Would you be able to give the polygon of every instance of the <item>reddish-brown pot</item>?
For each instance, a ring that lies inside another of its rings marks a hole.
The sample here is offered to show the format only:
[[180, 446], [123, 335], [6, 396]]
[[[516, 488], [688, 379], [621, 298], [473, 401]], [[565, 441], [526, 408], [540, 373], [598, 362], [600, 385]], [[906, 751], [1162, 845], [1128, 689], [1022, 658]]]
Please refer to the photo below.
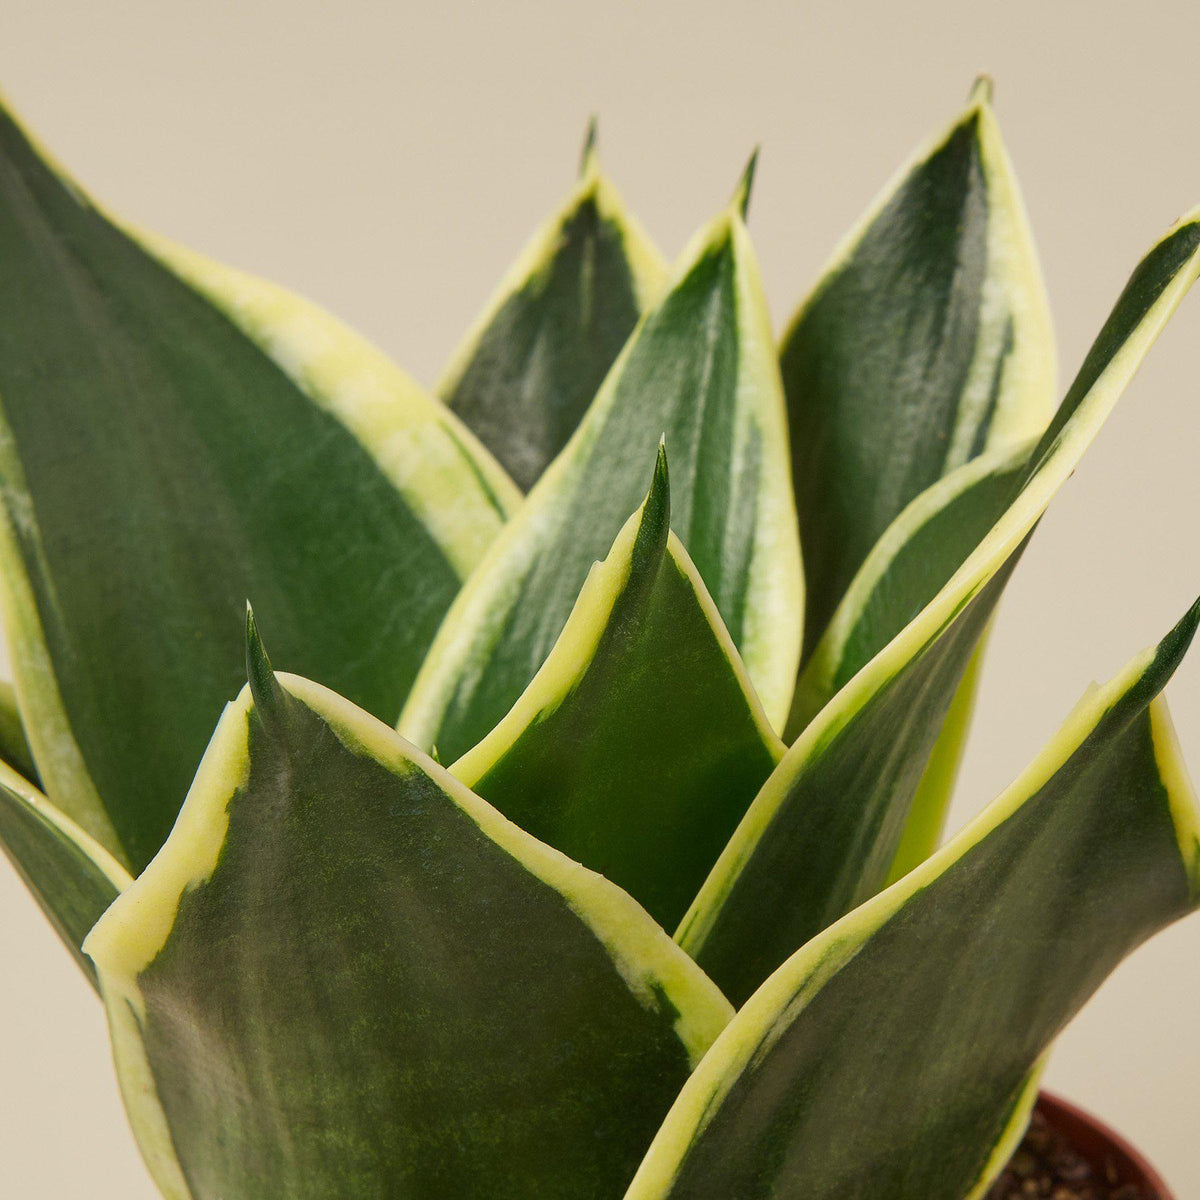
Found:
[[1043, 1091], [1038, 1100], [1038, 1108], [1052, 1128], [1058, 1131], [1082, 1157], [1091, 1162], [1097, 1173], [1102, 1175], [1106, 1163], [1111, 1163], [1121, 1184], [1135, 1183], [1141, 1187], [1148, 1200], [1177, 1200], [1166, 1183], [1150, 1164], [1123, 1138], [1094, 1117], [1072, 1104]]

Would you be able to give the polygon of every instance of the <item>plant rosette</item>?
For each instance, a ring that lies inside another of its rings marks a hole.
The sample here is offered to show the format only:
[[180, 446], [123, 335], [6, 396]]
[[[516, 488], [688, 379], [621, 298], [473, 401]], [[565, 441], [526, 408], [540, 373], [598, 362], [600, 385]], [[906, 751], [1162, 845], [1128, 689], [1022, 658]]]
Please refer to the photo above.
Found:
[[1163, 693], [1200, 627], [1200, 601], [1106, 683], [1092, 685], [1018, 778], [948, 841], [943, 834], [992, 618], [1022, 551], [1200, 272], [1200, 209], [1185, 215], [1148, 248], [1061, 398], [1043, 278], [985, 79], [961, 111], [902, 167], [846, 238], [777, 339], [747, 221], [755, 161], [669, 268], [607, 177], [590, 133], [577, 182], [505, 276], [431, 393], [315, 304], [123, 222], [87, 196], [8, 112], [0, 110], [0, 613], [15, 680], [0, 692], [0, 842], [106, 1010], [123, 1099], [140, 1150], [166, 1200], [531, 1200], [981, 1200], [1020, 1150], [1052, 1044], [1108, 974], [1143, 942], [1200, 906], [1200, 816]]

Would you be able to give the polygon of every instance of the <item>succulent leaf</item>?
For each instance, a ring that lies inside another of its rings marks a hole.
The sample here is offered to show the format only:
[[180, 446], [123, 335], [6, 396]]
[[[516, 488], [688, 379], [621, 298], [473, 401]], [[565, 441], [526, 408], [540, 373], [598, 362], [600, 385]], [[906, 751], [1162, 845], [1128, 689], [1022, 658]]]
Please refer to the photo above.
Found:
[[85, 944], [98, 969], [126, 1103], [143, 1152], [165, 1196], [197, 1200], [405, 1195], [608, 1198], [620, 1194], [683, 1081], [731, 1015], [728, 1003], [669, 937], [621, 889], [525, 834], [389, 728], [324, 688], [292, 675], [274, 676], [250, 623], [250, 684], [225, 711], [171, 836], [157, 857], [101, 919]]
[[1037, 444], [1030, 442], [985, 453], [932, 485], [903, 510], [871, 551], [840, 602], [818, 646], [802, 670], [787, 727], [787, 737], [793, 741], [836, 694], [923, 610], [962, 565], [1008, 508]]
[[660, 448], [652, 489], [642, 507], [624, 526], [605, 561], [592, 570], [555, 648], [515, 706], [486, 738], [450, 767], [450, 772], [525, 830], [621, 885], [667, 928], [675, 927], [757, 792], [783, 754], [784, 746], [772, 731], [719, 614], [678, 538], [669, 531], [670, 501], [665, 449]]
[[0, 846], [91, 983], [96, 986], [95, 968], [80, 949], [89, 931], [119, 893], [133, 881], [127, 872], [102, 846], [60, 812], [32, 784], [5, 763], [0, 763]]
[[561, 207], [533, 237], [455, 353], [437, 389], [439, 394], [492, 452], [522, 489], [530, 489], [568, 440], [645, 308], [656, 299], [667, 275], [666, 265], [600, 166], [593, 121], [585, 141], [580, 180]]
[[[1002, 515], [1035, 447], [1032, 442], [981, 454], [927, 489], [901, 513], [874, 547], [839, 604], [823, 636], [801, 672], [785, 736], [793, 741], [828, 702], [932, 600]], [[913, 797], [889, 875], [889, 883], [925, 859], [938, 845], [966, 744], [987, 638], [984, 632], [949, 706]]]
[[[1002, 515], [1034, 449], [1033, 442], [984, 453], [929, 487], [900, 514], [870, 553], [837, 608], [819, 644], [802, 671], [789, 720], [788, 737], [793, 741], [812, 718], [933, 599]], [[985, 631], [953, 697], [913, 797], [887, 881], [892, 882], [925, 859], [938, 846], [964, 751], [987, 642]]]
[[875, 542], [910, 501], [941, 477], [985, 451], [1039, 434], [1052, 413], [1055, 384], [1053, 341], [1044, 289], [1016, 180], [990, 102], [990, 84], [981, 79], [964, 112], [899, 171], [837, 251], [782, 340], [781, 363], [787, 400], [798, 513], [804, 540], [806, 583], [805, 656], [816, 645], [848, 585]]
[[950, 707], [1009, 572], [1049, 502], [1076, 465], [1164, 325], [1200, 271], [1200, 214], [1191, 214], [1174, 227], [1138, 265], [1047, 432], [1030, 457], [1010, 505], [937, 595], [818, 712], [760, 792], [676, 935], [736, 1004], [744, 1000], [773, 969], [823, 928], [874, 894], [892, 875], [917, 792]]
[[304, 300], [110, 220], [46, 160], [9, 115], [0, 113], [0, 409], [0, 599], [22, 707], [39, 772], [52, 801], [126, 864], [139, 869], [154, 854], [169, 830], [221, 705], [241, 682], [241, 654], [231, 630], [248, 593], [271, 618], [285, 661], [331, 684], [381, 717], [394, 720], [443, 613], [518, 497], [515, 487], [462, 425], [366, 343]]
[[1092, 687], [1056, 736], [1020, 778], [944, 849], [907, 877], [839, 921], [789, 959], [744, 1006], [684, 1088], [627, 1194], [627, 1200], [766, 1200], [896, 1199], [978, 1200], [1011, 1152], [1033, 1102], [1037, 1068], [1049, 1044], [1112, 969], [1145, 939], [1195, 907], [1200, 889], [1200, 819], [1161, 693], [1200, 623], [1200, 601], [1160, 645], [1139, 656], [1106, 687]]
[[484, 737], [509, 710], [545, 660], [562, 629], [593, 561], [603, 557], [644, 492], [644, 467], [664, 434], [673, 472], [672, 526], [687, 549], [731, 634], [772, 722], [781, 726], [794, 688], [802, 615], [800, 554], [790, 479], [782, 394], [758, 267], [740, 213], [740, 194], [685, 250], [669, 290], [642, 321], [598, 392], [578, 430], [528, 497], [456, 601], [440, 630], [400, 720], [400, 730], [421, 746], [437, 744], [447, 761], [459, 757]]
[[19, 710], [14, 686], [9, 680], [0, 680], [0, 761], [9, 765], [27, 780], [35, 784], [40, 782]]

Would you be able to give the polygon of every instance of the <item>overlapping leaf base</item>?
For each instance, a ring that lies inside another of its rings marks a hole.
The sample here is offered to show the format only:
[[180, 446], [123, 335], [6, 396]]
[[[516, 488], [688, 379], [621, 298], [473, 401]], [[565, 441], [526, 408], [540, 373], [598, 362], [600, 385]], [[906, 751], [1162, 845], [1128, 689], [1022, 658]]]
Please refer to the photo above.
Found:
[[[1020, 1137], [1054, 1036], [1124, 955], [1198, 902], [1200, 821], [1160, 693], [1200, 623], [1200, 606], [1106, 687], [1093, 688], [1031, 768], [946, 848], [938, 850], [993, 611], [1026, 543], [1200, 269], [1200, 211], [1185, 216], [1142, 259], [1056, 413], [1052, 414], [1053, 344], [1026, 218], [983, 80], [962, 113], [904, 166], [835, 254], [777, 350], [745, 219], [754, 167], [669, 271], [604, 174], [589, 135], [579, 180], [501, 282], [429, 398], [375, 349], [304, 300], [107, 217], [0, 112], [0, 609], [17, 678], [0, 696], [0, 844], [106, 1004], [124, 1100], [147, 1164], [167, 1200], [979, 1200]], [[250, 594], [290, 675], [275, 676], [250, 620], [244, 665], [236, 628]]]

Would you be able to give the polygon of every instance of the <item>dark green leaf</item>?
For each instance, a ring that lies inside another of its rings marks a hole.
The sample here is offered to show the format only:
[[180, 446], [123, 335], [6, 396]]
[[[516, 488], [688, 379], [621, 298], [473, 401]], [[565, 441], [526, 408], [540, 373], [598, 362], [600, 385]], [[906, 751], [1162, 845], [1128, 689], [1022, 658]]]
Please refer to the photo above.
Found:
[[593, 131], [589, 131], [579, 185], [527, 246], [452, 359], [437, 391], [525, 490], [532, 486], [567, 442], [643, 311], [657, 296], [667, 273], [660, 254], [639, 227], [599, 164]]
[[235, 632], [248, 593], [272, 621], [286, 662], [335, 687], [383, 718], [394, 720], [444, 611], [517, 498], [515, 487], [462, 426], [371, 347], [306, 302], [151, 237], [122, 230], [46, 162], [9, 115], [0, 113], [0, 433], [0, 556], [3, 610], [25, 722], [42, 779], [53, 802], [128, 864], [141, 867], [166, 837], [222, 702], [238, 688], [241, 655]]
[[1036, 1069], [1050, 1043], [1114, 967], [1146, 938], [1194, 908], [1200, 879], [1200, 819], [1160, 693], [1185, 651], [1200, 620], [1200, 602], [1160, 646], [1140, 656], [1110, 684], [1090, 691], [1054, 739], [1018, 781], [942, 851], [896, 885], [841, 920], [787, 961], [742, 1009], [685, 1087], [628, 1193], [627, 1200], [846, 1200], [956, 1200], [980, 1198], [1014, 1144], [1034, 1098]]
[[784, 338], [780, 359], [788, 403], [797, 504], [804, 541], [807, 596], [805, 655], [815, 646], [847, 587], [872, 546], [909, 502], [942, 476], [985, 450], [1037, 435], [1051, 415], [1055, 385], [1053, 343], [1044, 291], [1020, 195], [990, 103], [990, 83], [980, 81], [965, 112], [900, 170], [837, 252]]
[[5, 764], [0, 764], [0, 846], [92, 984], [97, 984], [93, 966], [79, 947], [98, 919], [132, 879], [112, 856], [75, 824], [58, 812], [36, 788]]
[[98, 967], [126, 1103], [141, 1146], [164, 1195], [199, 1200], [339, 1200], [392, 1196], [610, 1199], [622, 1193], [664, 1112], [732, 1011], [711, 983], [623, 891], [522, 832], [390, 729], [327, 690], [295, 676], [275, 676], [252, 644], [250, 686], [222, 719], [174, 830], [159, 855], [99, 923], [85, 945]]
[[0, 679], [0, 761], [12, 766], [21, 776], [35, 784], [40, 782], [19, 710], [14, 686], [8, 681]]
[[[1067, 412], [1046, 448], [1034, 451], [1036, 467], [992, 528], [922, 611], [863, 666], [806, 727], [755, 801], [676, 935], [736, 1004], [741, 1002], [789, 955], [841, 915], [868, 899], [892, 876], [906, 836], [924, 817], [912, 807], [949, 709], [1008, 573], [1054, 493], [1070, 474], [1164, 324], [1200, 271], [1200, 219], [1193, 213], [1150, 251], [1122, 294], [1080, 377], [1063, 402]], [[957, 484], [947, 480], [942, 489], [953, 497]], [[869, 645], [883, 640], [867, 626]]]
[[769, 725], [713, 603], [679, 540], [669, 532], [670, 504], [665, 451], [661, 451], [654, 484], [644, 505], [624, 527], [605, 561], [592, 570], [560, 638], [533, 682], [498, 727], [449, 770], [523, 829], [624, 887], [665, 928], [675, 928], [757, 791], [782, 756], [783, 746]]
[[682, 259], [669, 292], [645, 318], [603, 384], [580, 427], [504, 531], [447, 616], [400, 720], [400, 730], [420, 745], [437, 745], [447, 761], [464, 753], [496, 726], [537, 672], [561, 632], [592, 562], [606, 555], [617, 533], [644, 496], [646, 466], [664, 433], [674, 476], [672, 524], [706, 583], [772, 721], [781, 725], [794, 687], [802, 603], [798, 537], [788, 469], [783, 399], [757, 264], [740, 214], [741, 190], [733, 203], [699, 234]]
[[953, 576], [1007, 510], [1035, 447], [1029, 441], [1015, 448], [986, 453], [933, 485], [903, 511], [872, 550], [841, 601], [818, 646], [806, 664], [798, 683], [787, 730], [788, 741], [794, 740], [835, 695], [921, 612]]

